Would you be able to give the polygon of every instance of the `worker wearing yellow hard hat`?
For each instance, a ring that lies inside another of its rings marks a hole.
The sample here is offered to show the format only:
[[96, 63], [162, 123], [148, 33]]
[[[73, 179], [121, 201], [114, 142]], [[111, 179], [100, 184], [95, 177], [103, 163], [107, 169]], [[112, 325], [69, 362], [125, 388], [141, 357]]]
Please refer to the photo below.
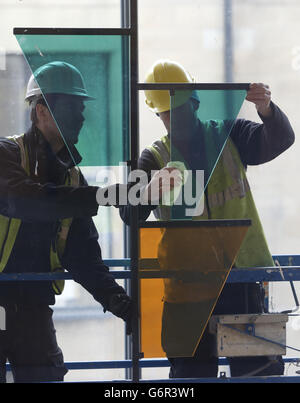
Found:
[[[205, 195], [204, 212], [196, 219], [251, 219], [252, 223], [235, 261], [236, 267], [273, 266], [273, 262], [246, 175], [246, 165], [258, 165], [274, 159], [294, 143], [294, 133], [286, 116], [271, 100], [271, 93], [267, 85], [254, 83], [250, 85], [246, 99], [250, 102], [254, 103], [262, 123], [258, 123], [239, 119], [235, 120], [226, 144], [207, 185]], [[194, 284], [191, 293], [188, 289], [189, 284], [175, 282], [172, 287], [171, 279], [165, 287], [162, 342], [171, 365], [170, 378], [188, 378], [217, 376], [218, 363], [213, 350], [213, 336], [206, 330], [193, 357], [184, 357], [176, 358], [168, 353], [168, 339], [185, 336], [182, 334], [173, 335], [169, 332], [176, 320], [176, 311], [182, 305], [187, 312], [188, 303], [193, 311], [197, 306], [201, 309], [204, 290], [201, 291], [201, 284]], [[170, 136], [171, 117], [170, 93], [166, 90], [147, 90], [145, 92], [146, 104], [150, 110], [158, 115], [166, 129], [167, 133], [143, 150], [138, 162], [138, 168], [145, 171], [150, 176], [150, 171], [168, 169], [167, 166], [171, 159], [170, 150], [171, 145]], [[225, 284], [213, 314], [257, 313], [263, 311], [264, 307], [263, 289], [260, 284], [251, 283]], [[250, 373], [258, 375], [283, 374], [284, 366], [282, 357], [243, 357], [230, 359], [231, 376], [240, 376]], [[180, 63], [166, 59], [159, 60], [152, 65], [146, 76], [145, 82], [154, 84], [167, 83], [194, 83], [193, 78]], [[145, 206], [141, 210], [141, 218], [146, 220], [152, 210], [157, 219], [169, 220], [171, 206], [161, 204], [157, 206], [149, 206], [147, 214]], [[183, 98], [183, 103], [190, 104], [193, 111], [200, 107], [198, 95], [190, 91], [190, 97]], [[216, 134], [222, 128], [222, 122], [203, 122], [208, 133]], [[121, 216], [125, 222], [129, 223], [129, 210], [125, 206], [121, 211]], [[188, 134], [182, 131], [181, 144]], [[191, 119], [198, 119], [197, 115], [190, 113]], [[195, 137], [194, 150], [199, 146]], [[174, 255], [168, 261], [174, 261]], [[151, 191], [151, 180], [148, 187]]]

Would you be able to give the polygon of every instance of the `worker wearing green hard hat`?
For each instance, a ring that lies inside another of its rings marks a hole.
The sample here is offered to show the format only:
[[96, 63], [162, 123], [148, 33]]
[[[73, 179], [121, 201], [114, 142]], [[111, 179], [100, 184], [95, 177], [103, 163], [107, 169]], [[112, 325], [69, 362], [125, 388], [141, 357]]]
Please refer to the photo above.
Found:
[[[87, 92], [82, 75], [76, 67], [63, 61], [54, 61], [38, 68], [29, 79], [25, 98], [30, 104], [32, 125], [24, 134], [0, 139], [0, 273], [43, 273], [69, 271], [76, 282], [82, 285], [103, 307], [104, 311], [109, 311], [126, 322], [128, 332], [130, 332], [131, 314], [131, 300], [123, 287], [119, 286], [103, 262], [96, 228], [92, 219], [98, 212], [97, 192], [104, 190], [96, 186], [89, 186], [78, 166], [81, 157], [75, 147], [84, 119], [84, 102], [93, 99]], [[47, 281], [0, 282], [0, 305], [6, 312], [6, 333], [0, 344], [0, 383], [5, 382], [6, 360], [10, 361], [15, 382], [63, 381], [66, 370], [62, 352], [58, 346], [50, 306], [55, 304], [57, 295], [63, 293], [64, 281], [59, 278]]]
[[53, 119], [53, 129], [57, 131], [58, 136], [50, 138], [53, 143], [54, 138], [59, 145], [64, 143], [67, 147], [72, 157], [76, 161], [76, 150], [74, 146], [78, 141], [79, 134], [85, 119], [83, 113], [85, 107], [83, 102], [94, 100], [87, 92], [83, 77], [79, 70], [74, 66], [68, 63], [60, 61], [54, 61], [39, 67], [31, 76], [28, 82], [25, 98], [29, 103], [31, 107], [31, 118], [35, 123], [37, 114], [36, 105], [43, 104], [48, 107]]

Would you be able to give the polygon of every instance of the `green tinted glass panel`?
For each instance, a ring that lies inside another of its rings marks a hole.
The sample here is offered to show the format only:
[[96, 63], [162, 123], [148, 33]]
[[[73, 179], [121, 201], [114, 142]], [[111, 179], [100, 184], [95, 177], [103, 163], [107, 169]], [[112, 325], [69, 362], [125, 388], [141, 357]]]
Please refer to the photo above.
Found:
[[189, 219], [202, 214], [204, 206], [203, 199], [203, 194], [212, 176], [223, 150], [235, 121], [246, 95], [246, 90], [242, 89], [198, 90], [176, 90], [171, 93], [170, 134], [170, 146], [171, 162], [180, 162], [182, 169], [186, 169], [186, 180], [183, 192], [172, 207], [171, 218], [176, 219]]
[[[56, 99], [48, 101], [47, 96], [49, 89], [43, 89], [44, 82], [40, 75], [36, 73], [39, 67], [51, 62], [57, 61], [67, 63], [75, 67], [81, 74], [85, 84], [86, 92], [92, 99], [84, 102], [85, 108], [83, 114], [85, 120], [80, 130], [77, 126], [76, 130], [80, 131], [78, 141], [75, 146], [82, 158], [81, 165], [88, 166], [118, 166], [119, 162], [128, 160], [129, 126], [128, 110], [129, 100], [129, 47], [128, 37], [117, 35], [52, 35], [23, 34], [16, 36], [25, 57], [47, 102], [56, 123], [73, 159], [77, 162], [76, 151], [73, 145], [74, 139], [70, 133], [70, 125], [74, 123], [69, 123], [68, 118], [71, 114], [75, 119], [76, 113], [76, 106], [68, 104], [69, 110], [63, 103], [57, 104]], [[58, 93], [64, 93], [69, 84], [68, 80], [59, 77], [52, 79], [48, 84], [54, 87], [53, 92]]]

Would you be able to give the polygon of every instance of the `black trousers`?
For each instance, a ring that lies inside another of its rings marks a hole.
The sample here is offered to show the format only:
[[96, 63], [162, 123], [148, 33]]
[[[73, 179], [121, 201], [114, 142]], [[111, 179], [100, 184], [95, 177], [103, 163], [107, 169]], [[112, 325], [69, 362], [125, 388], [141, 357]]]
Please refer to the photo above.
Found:
[[[206, 329], [193, 357], [168, 358], [170, 363], [170, 378], [191, 378], [216, 377], [218, 373], [218, 358], [214, 356], [214, 336]], [[264, 312], [264, 295], [263, 290], [260, 284], [252, 283], [246, 283], [240, 284], [228, 283], [224, 287], [213, 312], [214, 315], [229, 314], [258, 313]], [[264, 356], [258, 357], [228, 357], [232, 377], [248, 375], [262, 376], [273, 375], [282, 375], [284, 372], [284, 363], [281, 356], [272, 357]], [[176, 317], [180, 308], [180, 304], [164, 303], [162, 331], [162, 345], [167, 344], [169, 339], [174, 339], [174, 330], [179, 328], [176, 322]], [[178, 337], [185, 337], [184, 332], [192, 324], [186, 323], [181, 328], [182, 335], [177, 334]], [[187, 310], [187, 304], [183, 304], [182, 308]], [[190, 308], [195, 311], [195, 303]], [[199, 309], [201, 309], [201, 303], [199, 303]]]
[[0, 331], [0, 383], [6, 383], [6, 361], [10, 363], [15, 383], [20, 383], [62, 381], [67, 371], [64, 364], [63, 354], [57, 344], [56, 336], [52, 318], [53, 311], [48, 305], [40, 306], [28, 306], [21, 304], [1, 304], [5, 308], [6, 324], [6, 330]]

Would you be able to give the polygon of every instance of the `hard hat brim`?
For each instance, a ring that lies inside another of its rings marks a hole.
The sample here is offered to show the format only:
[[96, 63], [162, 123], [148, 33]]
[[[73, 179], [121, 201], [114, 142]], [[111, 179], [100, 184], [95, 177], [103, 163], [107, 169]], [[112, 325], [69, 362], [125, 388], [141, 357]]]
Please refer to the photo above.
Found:
[[31, 101], [35, 98], [40, 96], [55, 95], [69, 95], [73, 96], [77, 98], [82, 98], [83, 101], [95, 101], [97, 98], [90, 96], [89, 95], [80, 93], [81, 92], [75, 93], [71, 93], [63, 92], [65, 93], [55, 92], [51, 92], [43, 93], [40, 91], [35, 91], [25, 97], [25, 101]]

